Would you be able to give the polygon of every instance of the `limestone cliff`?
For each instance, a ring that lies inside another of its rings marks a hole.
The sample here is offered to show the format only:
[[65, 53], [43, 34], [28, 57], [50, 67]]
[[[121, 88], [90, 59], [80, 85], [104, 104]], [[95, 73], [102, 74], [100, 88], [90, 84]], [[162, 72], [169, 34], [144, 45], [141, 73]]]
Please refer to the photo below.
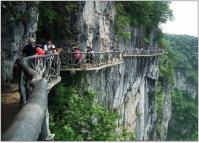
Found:
[[22, 55], [22, 49], [26, 43], [27, 36], [28, 37], [32, 37], [36, 38], [35, 31], [36, 33], [37, 28], [38, 14], [39, 16], [38, 9], [38, 2], [1, 2], [1, 11], [2, 9], [1, 18], [2, 23], [1, 26], [1, 30], [2, 28], [1, 35], [2, 35], [1, 40], [1, 70], [1, 77], [2, 81], [9, 81], [13, 79], [13, 70], [14, 64], [17, 58], [20, 58]]
[[[156, 97], [155, 93], [157, 81], [159, 74], [159, 61], [158, 57], [142, 57], [138, 58], [134, 57], [127, 57], [129, 58], [124, 58], [124, 62], [122, 64], [111, 67], [97, 71], [93, 72], [94, 71], [85, 72], [83, 77], [81, 79], [81, 83], [79, 83], [81, 90], [88, 89], [92, 89], [96, 91], [98, 96], [98, 101], [101, 102], [111, 109], [113, 108], [117, 110], [121, 116], [121, 118], [118, 122], [118, 131], [119, 133], [121, 128], [127, 128], [127, 130], [136, 133], [136, 140], [156, 140], [155, 131], [155, 126], [157, 118], [156, 109]], [[79, 20], [78, 22], [81, 32], [79, 36], [79, 42], [83, 45], [81, 49], [86, 50], [86, 45], [90, 45], [96, 51], [109, 51], [111, 46], [117, 46], [117, 43], [113, 40], [115, 39], [114, 26], [114, 17], [116, 13], [114, 6], [114, 2], [84, 2], [81, 13], [79, 16]], [[120, 51], [137, 48], [143, 48], [140, 42], [145, 35], [144, 27], [140, 26], [141, 27], [129, 27], [128, 29], [131, 33], [131, 39], [127, 40], [120, 39], [118, 46]], [[151, 31], [150, 42], [150, 46], [145, 48], [157, 48], [156, 37], [156, 31], [155, 29]], [[81, 73], [77, 73], [71, 76], [76, 76]], [[169, 121], [165, 122], [167, 127], [168, 122]], [[164, 106], [167, 108], [167, 105]]]
[[[116, 109], [122, 117], [118, 122], [118, 128], [117, 132], [121, 132], [121, 129], [124, 128], [136, 134], [136, 140], [156, 140], [156, 135], [155, 126], [157, 118], [156, 108], [157, 104], [155, 91], [159, 74], [159, 57], [126, 57], [122, 64], [117, 65], [96, 71], [80, 72], [76, 72], [76, 74], [66, 75], [62, 78], [64, 81], [64, 77], [71, 76], [75, 78], [79, 75], [83, 75], [80, 80], [80, 84], [81, 90], [92, 89], [97, 92], [97, 100], [105, 105], [110, 109]], [[82, 8], [77, 21], [80, 32], [78, 36], [78, 41], [81, 45], [81, 49], [85, 51], [87, 45], [91, 46], [94, 51], [110, 51], [112, 46], [117, 47], [120, 51], [124, 51], [137, 48], [143, 48], [142, 40], [145, 35], [145, 29], [143, 26], [135, 27], [127, 27], [127, 29], [131, 34], [131, 38], [127, 40], [119, 39], [119, 43], [115, 42], [117, 38], [114, 31], [114, 26], [116, 10], [112, 1], [104, 2], [87, 1], [85, 2], [80, 2]], [[25, 43], [26, 37], [30, 36], [33, 37], [37, 29], [38, 11], [37, 6], [37, 2], [24, 2], [13, 4], [15, 3], [4, 2], [2, 5], [2, 25], [2, 62], [1, 67], [3, 72], [1, 76], [3, 81], [12, 79], [13, 71], [12, 71], [15, 60], [21, 56], [21, 50]], [[148, 49], [153, 48], [157, 48], [156, 33], [156, 29], [152, 29], [150, 36], [150, 43], [148, 47], [143, 47]], [[170, 100], [166, 89], [165, 94], [165, 100], [164, 111], [170, 111], [170, 107], [167, 109]], [[166, 134], [170, 112], [166, 112], [165, 115], [165, 130], [163, 136]], [[10, 13], [9, 9], [13, 9], [12, 13]], [[15, 12], [16, 16], [10, 16]], [[27, 19], [22, 19], [27, 17]]]
[[163, 87], [162, 96], [163, 100], [162, 105], [162, 116], [160, 115], [161, 117], [159, 125], [156, 126], [156, 140], [167, 140], [168, 129], [170, 118], [171, 120], [172, 112], [172, 106], [171, 93], [173, 89], [173, 88], [169, 83], [167, 79], [163, 78], [162, 82], [161, 83], [161, 87]]
[[175, 80], [175, 88], [178, 88], [176, 89], [187, 91], [191, 95], [193, 99], [197, 98], [198, 92], [197, 94], [198, 89], [197, 91], [197, 85], [195, 85], [191, 83], [190, 84], [187, 80], [187, 76], [183, 74], [183, 73], [178, 70], [176, 70], [175, 75], [174, 82]]

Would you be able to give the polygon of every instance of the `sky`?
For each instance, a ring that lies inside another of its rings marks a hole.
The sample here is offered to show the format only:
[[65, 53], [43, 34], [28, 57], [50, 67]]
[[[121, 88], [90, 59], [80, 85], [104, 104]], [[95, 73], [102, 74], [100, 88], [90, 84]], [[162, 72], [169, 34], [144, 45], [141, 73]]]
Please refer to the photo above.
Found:
[[164, 33], [175, 34], [185, 34], [193, 36], [197, 36], [198, 34], [198, 5], [197, 1], [173, 1], [172, 3], [171, 1], [170, 7], [173, 11], [174, 18], [173, 21], [168, 21], [164, 24], [161, 25], [162, 29]]

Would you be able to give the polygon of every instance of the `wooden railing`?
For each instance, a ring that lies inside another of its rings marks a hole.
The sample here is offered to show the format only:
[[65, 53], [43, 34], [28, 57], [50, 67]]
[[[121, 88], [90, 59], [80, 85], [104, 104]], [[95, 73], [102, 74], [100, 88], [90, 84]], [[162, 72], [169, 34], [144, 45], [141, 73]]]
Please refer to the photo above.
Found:
[[94, 52], [90, 54], [86, 52], [81, 52], [81, 59], [78, 61], [76, 61], [74, 57], [75, 55], [75, 53], [71, 52], [72, 53], [65, 52], [61, 52], [63, 53], [60, 53], [61, 64], [61, 68], [92, 68], [104, 66], [109, 65], [117, 64], [122, 62], [123, 60], [123, 53], [121, 52]]
[[60, 72], [60, 59], [58, 54], [48, 54], [50, 55], [38, 56], [33, 56], [27, 57], [22, 59], [19, 64], [22, 70], [21, 73], [21, 79], [19, 85], [21, 99], [21, 102], [23, 105], [21, 109], [15, 118], [13, 122], [3, 135], [1, 140], [18, 141], [35, 141], [39, 139], [39, 134], [41, 140], [46, 140], [50, 139], [50, 133], [48, 125], [48, 94], [50, 90], [53, 86], [61, 81]]

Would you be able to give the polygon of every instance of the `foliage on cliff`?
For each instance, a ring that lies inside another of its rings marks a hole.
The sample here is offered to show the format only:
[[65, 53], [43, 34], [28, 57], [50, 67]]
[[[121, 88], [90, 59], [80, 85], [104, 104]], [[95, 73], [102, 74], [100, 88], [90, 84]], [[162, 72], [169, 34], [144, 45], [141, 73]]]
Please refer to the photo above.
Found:
[[197, 52], [198, 54], [198, 46], [197, 48], [198, 42], [197, 37], [190, 36], [186, 35], [171, 35], [165, 34], [164, 36], [165, 40], [169, 41], [170, 43], [170, 49], [175, 53], [175, 57], [174, 62], [175, 60], [175, 67], [174, 65], [175, 70], [180, 72], [184, 74], [185, 77], [187, 77], [187, 82], [189, 82], [193, 84], [197, 84], [198, 63], [197, 56], [198, 58]]
[[175, 89], [172, 93], [172, 118], [169, 124], [168, 136], [168, 140], [197, 140], [198, 138], [198, 109], [197, 104], [196, 104], [194, 99], [191, 98], [190, 94], [185, 91], [183, 91]]
[[74, 1], [69, 2], [63, 1], [58, 2], [50, 1], [45, 1], [39, 3], [39, 18], [38, 25], [37, 38], [40, 39], [46, 40], [46, 39], [50, 38], [57, 41], [63, 41], [72, 42], [76, 41], [77, 33], [78, 33], [76, 24], [77, 14], [79, 11], [79, 9], [78, 2], [72, 2]]
[[157, 89], [157, 97], [156, 95], [157, 103], [157, 127], [156, 131], [157, 135], [157, 138], [161, 138], [162, 137], [164, 133], [163, 132], [163, 127], [164, 125], [162, 124], [163, 120], [163, 111], [164, 99], [163, 94], [165, 86], [170, 86], [171, 88], [174, 84], [174, 75], [175, 55], [173, 51], [169, 48], [170, 44], [170, 43], [163, 38], [161, 34], [159, 44], [165, 51], [164, 55], [161, 56], [160, 60], [160, 64], [159, 69], [160, 67], [160, 72]]
[[[160, 60], [160, 76], [158, 85], [157, 100], [158, 129], [157, 132], [159, 136], [161, 133], [161, 123], [163, 119], [162, 109], [163, 103], [163, 89], [166, 83], [169, 87], [173, 87], [174, 83], [174, 76], [175, 72], [179, 71], [184, 74], [186, 78], [187, 76], [187, 81], [194, 86], [197, 86], [197, 38], [192, 36], [184, 35], [172, 35], [164, 34], [160, 41], [160, 43], [167, 53], [162, 56]], [[191, 95], [185, 91], [181, 91], [176, 89], [170, 88], [170, 91], [172, 103], [172, 116], [169, 125], [168, 136], [168, 140], [196, 140], [198, 135], [197, 126], [198, 126], [197, 121], [198, 120], [197, 115], [197, 105], [194, 99], [191, 99]]]
[[85, 91], [83, 95], [78, 94], [78, 90], [72, 87], [66, 87], [62, 84], [56, 88], [56, 96], [53, 100], [52, 104], [50, 106], [50, 127], [52, 132], [56, 134], [55, 140], [68, 141], [84, 141], [88, 140], [97, 141], [112, 141], [117, 139], [121, 140], [130, 139], [134, 139], [133, 134], [128, 132], [124, 130], [121, 135], [115, 133], [116, 125], [116, 121], [119, 117], [115, 111], [110, 111], [95, 101], [95, 94], [90, 91]]
[[121, 2], [116, 2], [116, 11], [117, 13], [116, 18], [116, 22], [115, 26], [116, 32], [119, 36], [124, 36], [122, 37], [127, 38], [128, 35], [131, 36], [128, 34], [126, 34], [125, 29], [128, 26], [137, 27], [144, 26], [146, 29], [146, 34], [149, 34], [150, 32], [153, 28], [157, 28], [160, 23], [165, 23], [168, 19], [172, 19], [172, 12], [169, 7], [169, 3], [171, 2], [159, 1], [125, 1]]

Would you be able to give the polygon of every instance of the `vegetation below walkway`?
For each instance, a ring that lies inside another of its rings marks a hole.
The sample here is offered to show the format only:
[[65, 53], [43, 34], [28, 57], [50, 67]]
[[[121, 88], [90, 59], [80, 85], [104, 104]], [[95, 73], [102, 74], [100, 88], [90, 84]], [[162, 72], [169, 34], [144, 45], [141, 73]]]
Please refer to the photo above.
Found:
[[[161, 40], [161, 44], [163, 48], [167, 51], [167, 54], [163, 55], [160, 60], [160, 75], [157, 93], [157, 108], [159, 132], [161, 131], [161, 122], [163, 119], [162, 111], [163, 101], [163, 96], [162, 89], [164, 88], [162, 83], [166, 80], [171, 87], [175, 86], [174, 85], [174, 80], [175, 72], [181, 72], [184, 76], [186, 78], [186, 82], [194, 86], [197, 86], [198, 73], [197, 62], [198, 61], [197, 56], [197, 38], [192, 36], [184, 35], [174, 35], [164, 34]], [[169, 123], [168, 132], [168, 140], [198, 140], [198, 109], [197, 96], [194, 100], [191, 95], [182, 89], [183, 90], [174, 89], [170, 89], [172, 104], [172, 115], [171, 119]]]
[[173, 105], [172, 112], [172, 118], [170, 122], [168, 133], [168, 140], [197, 140], [198, 138], [198, 107], [197, 105], [191, 97], [189, 93], [175, 89], [174, 89], [172, 93], [172, 107]]
[[50, 128], [52, 132], [56, 134], [55, 140], [62, 141], [105, 141], [128, 140], [134, 140], [135, 138], [134, 134], [126, 131], [125, 128], [121, 134], [116, 133], [116, 122], [119, 118], [118, 113], [114, 111], [110, 111], [95, 101], [95, 93], [91, 91], [85, 91], [83, 95], [80, 95], [75, 87], [68, 87], [66, 88], [64, 84], [60, 84], [56, 89], [55, 93], [55, 97], [53, 97], [53, 101], [50, 105]]

